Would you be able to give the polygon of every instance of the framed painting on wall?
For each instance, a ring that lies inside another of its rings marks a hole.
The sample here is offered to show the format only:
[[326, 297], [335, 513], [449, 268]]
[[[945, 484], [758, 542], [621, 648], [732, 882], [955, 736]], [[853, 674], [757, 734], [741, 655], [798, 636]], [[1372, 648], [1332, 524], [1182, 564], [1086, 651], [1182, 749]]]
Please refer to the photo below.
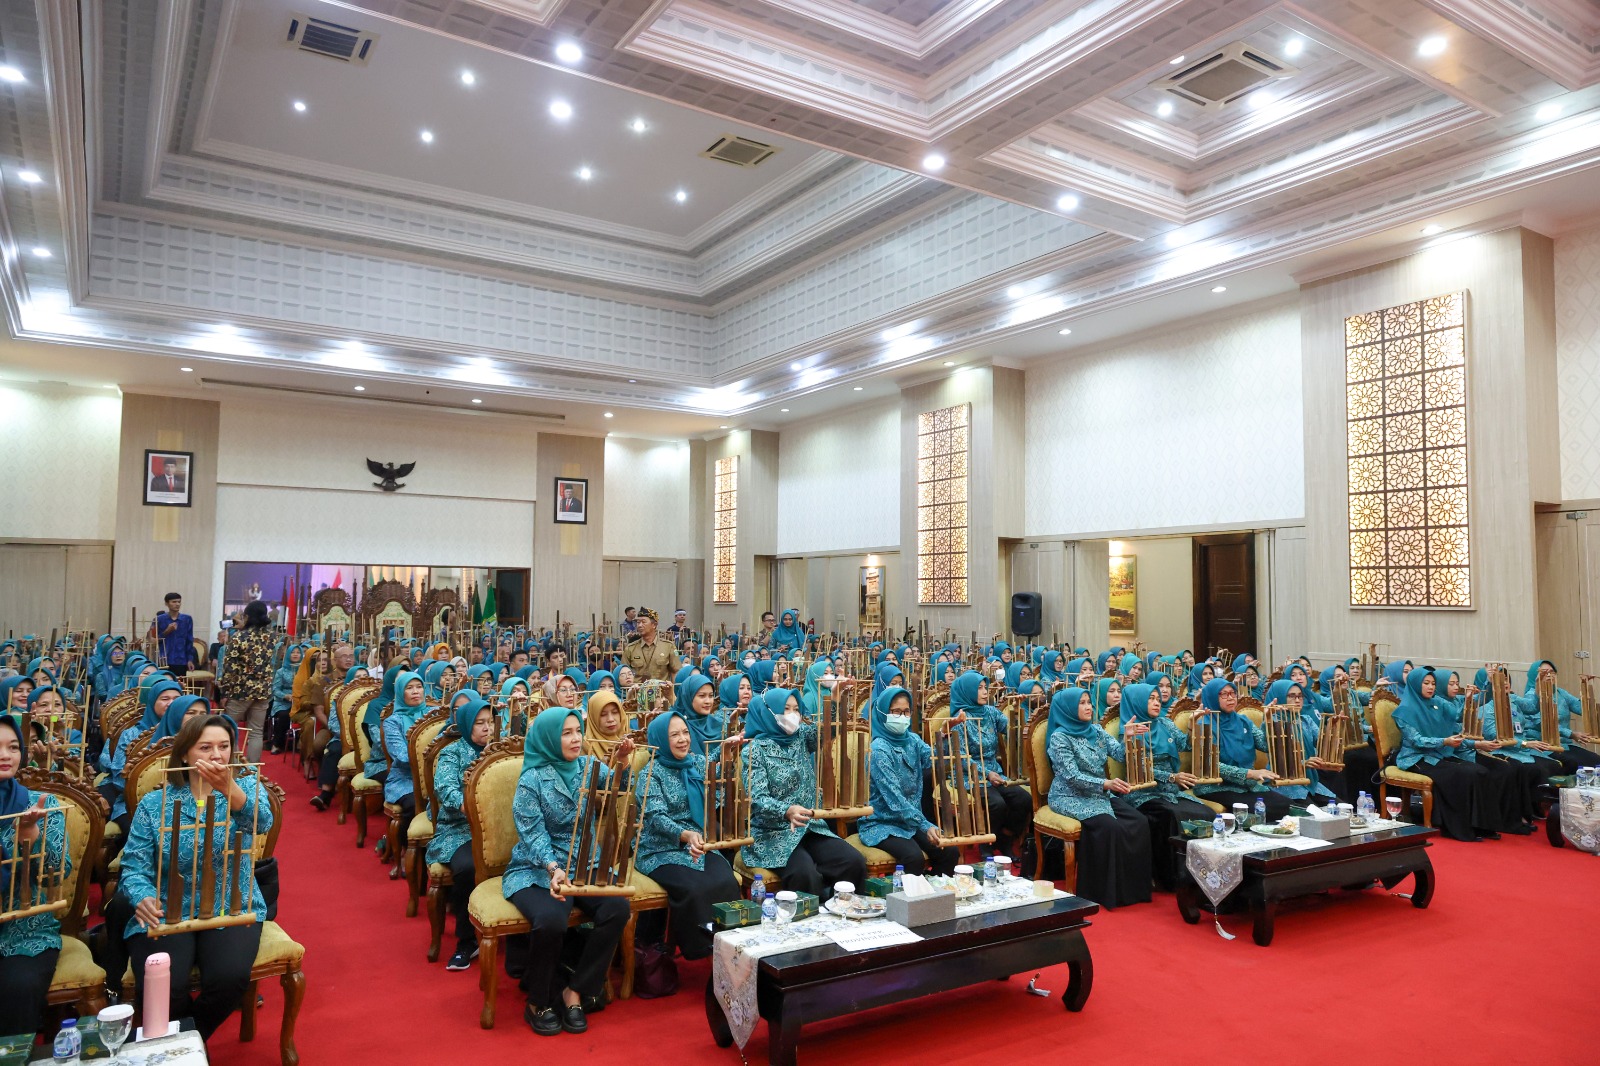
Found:
[[145, 506], [191, 507], [191, 478], [193, 463], [193, 453], [154, 450], [146, 449], [142, 479], [145, 483], [143, 502]]
[[587, 479], [559, 478], [555, 479], [554, 521], [558, 523], [587, 524]]
[[1131, 555], [1111, 555], [1109, 559], [1109, 603], [1111, 632], [1131, 634], [1137, 632], [1136, 557]]

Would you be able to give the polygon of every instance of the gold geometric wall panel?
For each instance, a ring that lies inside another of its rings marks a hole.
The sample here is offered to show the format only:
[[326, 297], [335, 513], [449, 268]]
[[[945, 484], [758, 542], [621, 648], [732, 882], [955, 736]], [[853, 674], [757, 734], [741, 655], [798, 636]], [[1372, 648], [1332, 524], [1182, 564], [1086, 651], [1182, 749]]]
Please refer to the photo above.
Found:
[[968, 472], [970, 452], [970, 404], [964, 404], [919, 414], [917, 452], [918, 604], [968, 604]]
[[1468, 455], [1465, 368], [1464, 293], [1451, 293], [1345, 319], [1348, 485], [1350, 552], [1350, 605], [1357, 607], [1471, 607], [1468, 507]]
[[730, 456], [716, 461], [713, 503], [714, 566], [714, 603], [736, 603], [737, 480], [737, 456]]

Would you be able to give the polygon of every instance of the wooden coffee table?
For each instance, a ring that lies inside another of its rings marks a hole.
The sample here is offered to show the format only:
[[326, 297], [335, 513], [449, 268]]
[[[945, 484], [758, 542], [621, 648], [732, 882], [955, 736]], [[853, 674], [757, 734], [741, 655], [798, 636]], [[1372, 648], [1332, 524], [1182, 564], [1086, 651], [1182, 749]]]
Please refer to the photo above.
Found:
[[[1416, 879], [1411, 902], [1415, 908], [1427, 908], [1433, 894], [1434, 874], [1427, 852], [1429, 838], [1439, 835], [1437, 829], [1409, 824], [1400, 828], [1357, 836], [1319, 848], [1301, 851], [1280, 847], [1243, 856], [1243, 881], [1228, 898], [1248, 901], [1254, 921], [1253, 938], [1258, 945], [1269, 946], [1273, 938], [1277, 904], [1281, 901], [1347, 886], [1362, 885], [1374, 880], [1391, 889], [1409, 875]], [[1179, 836], [1170, 839], [1178, 858], [1177, 905], [1184, 922], [1196, 925], [1207, 900], [1187, 870], [1184, 856], [1188, 842]]]
[[[1070, 980], [1061, 1000], [1068, 1011], [1081, 1011], [1092, 989], [1093, 963], [1082, 932], [1099, 905], [1074, 896], [916, 927], [922, 941], [865, 951], [849, 952], [831, 943], [761, 958], [757, 969], [757, 1010], [769, 1025], [769, 1062], [776, 1066], [793, 1066], [802, 1025], [1064, 963], [1070, 965]], [[708, 979], [704, 1005], [713, 1037], [719, 1047], [731, 1047], [734, 1038]]]

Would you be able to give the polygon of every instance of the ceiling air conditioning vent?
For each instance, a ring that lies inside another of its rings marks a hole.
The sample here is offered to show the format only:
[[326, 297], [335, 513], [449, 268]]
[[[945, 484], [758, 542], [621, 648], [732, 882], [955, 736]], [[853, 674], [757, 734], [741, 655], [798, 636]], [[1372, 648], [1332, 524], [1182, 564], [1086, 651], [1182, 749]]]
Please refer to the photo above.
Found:
[[778, 149], [770, 145], [737, 135], [723, 135], [707, 149], [700, 153], [703, 157], [721, 161], [742, 167], [755, 167], [776, 153]]
[[1265, 83], [1299, 73], [1296, 69], [1253, 50], [1240, 41], [1209, 54], [1179, 71], [1153, 83], [1155, 88], [1163, 89], [1191, 103], [1207, 109], [1221, 109], [1242, 99]]
[[299, 50], [351, 63], [366, 65], [371, 49], [377, 39], [377, 35], [325, 20], [304, 15], [292, 15], [288, 22], [287, 43]]

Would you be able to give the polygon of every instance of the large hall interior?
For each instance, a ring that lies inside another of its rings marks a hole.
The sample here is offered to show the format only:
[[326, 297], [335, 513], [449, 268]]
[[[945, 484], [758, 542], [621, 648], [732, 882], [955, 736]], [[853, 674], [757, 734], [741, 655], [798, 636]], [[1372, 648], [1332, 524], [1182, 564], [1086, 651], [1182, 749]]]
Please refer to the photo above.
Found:
[[[51, 1055], [74, 1017], [87, 1059], [119, 1025], [174, 1024], [119, 1057], [249, 1066], [590, 1054], [602, 1062], [898, 1062], [953, 1053], [1050, 1064], [1077, 1054], [1210, 1063], [1291, 1046], [1308, 1063], [1401, 1051], [1460, 1062], [1586, 1062], [1594, 984], [1569, 976], [1600, 951], [1600, 669], [1600, 4], [1592, 0], [5, 0], [0, 5], [0, 833], [0, 1064]], [[1464, 1025], [1462, 997], [1515, 1007]], [[916, 924], [952, 898], [960, 916]]]

